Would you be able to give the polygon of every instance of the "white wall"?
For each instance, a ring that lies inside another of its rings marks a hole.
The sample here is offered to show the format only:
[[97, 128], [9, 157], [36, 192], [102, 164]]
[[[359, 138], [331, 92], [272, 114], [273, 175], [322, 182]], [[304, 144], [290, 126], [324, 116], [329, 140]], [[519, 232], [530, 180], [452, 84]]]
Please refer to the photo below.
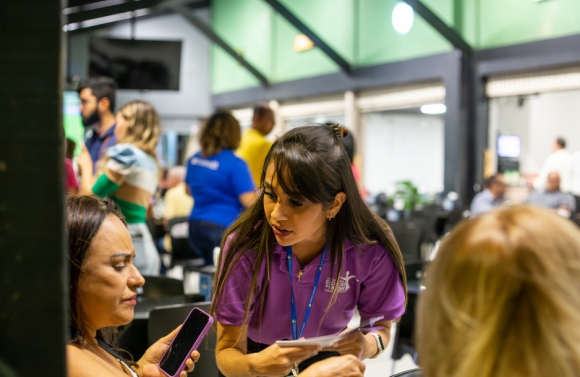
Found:
[[522, 147], [520, 162], [520, 170], [524, 173], [538, 173], [546, 157], [552, 153], [553, 140], [560, 135], [567, 140], [568, 150], [573, 151], [580, 150], [580, 91], [565, 91], [526, 96], [522, 106], [518, 105], [518, 97], [497, 98], [490, 101], [490, 113], [489, 144], [494, 156], [497, 133], [514, 134], [521, 137]]
[[442, 117], [417, 114], [404, 114], [383, 112], [364, 114], [362, 121], [364, 142], [358, 144], [360, 153], [364, 155], [364, 183], [367, 190], [372, 194], [382, 192], [393, 193], [395, 181], [410, 180], [418, 187], [421, 192], [432, 193], [443, 191], [444, 149], [444, 123]]
[[[185, 134], [189, 133], [191, 126], [197, 124], [200, 118], [210, 116], [212, 109], [210, 87], [210, 43], [208, 39], [184, 18], [176, 13], [147, 19], [137, 19], [135, 30], [135, 39], [158, 40], [182, 40], [182, 46], [180, 81], [180, 91], [170, 91], [119, 90], [117, 94], [117, 108], [130, 101], [138, 99], [144, 100], [152, 103], [158, 111], [162, 119], [164, 130], [173, 130]], [[87, 33], [71, 35], [70, 50], [71, 73], [82, 78], [86, 77], [88, 66], [88, 52], [90, 37]], [[95, 35], [119, 38], [131, 38], [131, 28], [130, 23], [126, 22], [113, 25], [109, 28], [96, 30]], [[195, 12], [208, 23], [210, 19], [208, 9]]]

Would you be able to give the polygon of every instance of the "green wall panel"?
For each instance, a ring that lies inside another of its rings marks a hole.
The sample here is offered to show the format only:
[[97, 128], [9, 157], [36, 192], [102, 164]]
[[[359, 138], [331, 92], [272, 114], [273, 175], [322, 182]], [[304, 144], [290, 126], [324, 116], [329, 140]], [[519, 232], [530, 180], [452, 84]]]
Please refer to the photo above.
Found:
[[293, 48], [293, 41], [298, 32], [289, 22], [279, 15], [276, 15], [276, 21], [275, 66], [275, 81], [287, 81], [339, 71], [337, 65], [320, 50], [316, 48], [301, 52], [295, 52]]
[[[273, 10], [262, 0], [212, 0], [212, 22], [213, 30], [233, 48], [242, 52], [244, 58], [269, 79], [273, 73], [271, 43], [273, 37], [271, 32], [273, 16]], [[229, 91], [259, 85], [259, 81], [234, 59], [215, 44], [212, 48], [212, 92], [216, 93]]]
[[480, 28], [480, 48], [488, 48], [521, 43], [544, 39], [554, 38], [573, 34], [580, 33], [580, 0], [555, 0], [538, 3], [528, 0], [469, 0], [473, 1], [481, 1]]
[[[278, 0], [284, 5], [342, 57], [349, 62], [354, 62], [355, 40], [355, 6], [358, 0]], [[299, 33], [296, 29], [295, 35]]]
[[[400, 35], [394, 30], [391, 20], [393, 10], [398, 0], [361, 0], [359, 4], [360, 25], [359, 38], [359, 60], [358, 65], [372, 65], [403, 60], [445, 52], [451, 50], [451, 45], [419, 16], [415, 13], [413, 26], [408, 34]], [[453, 19], [453, 8], [449, 5], [446, 20]], [[433, 8], [433, 3], [442, 1], [433, 0], [427, 5]]]

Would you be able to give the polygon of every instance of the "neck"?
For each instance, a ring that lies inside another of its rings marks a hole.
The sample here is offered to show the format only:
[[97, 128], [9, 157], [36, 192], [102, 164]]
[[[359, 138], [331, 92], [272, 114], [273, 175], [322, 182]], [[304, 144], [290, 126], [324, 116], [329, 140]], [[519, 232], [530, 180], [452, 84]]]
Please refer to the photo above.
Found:
[[101, 120], [99, 125], [98, 126], [98, 134], [101, 135], [107, 132], [115, 123], [115, 118], [113, 114], [109, 112], [102, 114], [101, 115]]
[[252, 129], [253, 129], [260, 133], [260, 134], [265, 136], [265, 134], [260, 128], [260, 127], [254, 124], [253, 126], [252, 124]]
[[301, 267], [305, 266], [309, 263], [319, 254], [323, 251], [326, 245], [326, 241], [325, 236], [314, 241], [305, 240], [292, 246], [292, 252], [296, 257]]

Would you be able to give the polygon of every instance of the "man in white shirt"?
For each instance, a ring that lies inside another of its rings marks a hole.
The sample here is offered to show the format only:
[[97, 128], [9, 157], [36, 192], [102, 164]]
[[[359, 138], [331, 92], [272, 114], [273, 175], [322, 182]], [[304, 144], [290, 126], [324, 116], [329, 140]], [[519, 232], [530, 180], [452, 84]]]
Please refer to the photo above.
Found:
[[539, 191], [544, 191], [546, 188], [546, 183], [548, 180], [548, 175], [553, 172], [558, 172], [560, 177], [560, 188], [562, 192], [571, 192], [571, 177], [572, 155], [566, 148], [566, 142], [564, 138], [558, 137], [554, 142], [554, 147], [553, 145], [554, 152], [546, 158], [538, 176], [533, 183], [534, 188]]

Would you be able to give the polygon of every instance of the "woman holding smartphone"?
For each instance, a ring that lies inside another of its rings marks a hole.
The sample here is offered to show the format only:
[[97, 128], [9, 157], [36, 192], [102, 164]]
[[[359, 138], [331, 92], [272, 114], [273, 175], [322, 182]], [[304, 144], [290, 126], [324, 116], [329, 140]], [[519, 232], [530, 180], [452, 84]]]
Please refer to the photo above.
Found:
[[[72, 197], [67, 198], [66, 228], [69, 248], [68, 256], [70, 277], [69, 318], [71, 338], [67, 346], [67, 369], [69, 377], [118, 376], [147, 377], [161, 377], [165, 375], [158, 368], [159, 362], [177, 333], [179, 328], [156, 342], [148, 349], [140, 360], [133, 362], [125, 358], [115, 346], [114, 327], [128, 324], [132, 321], [136, 302], [136, 289], [144, 284], [144, 279], [133, 263], [135, 252], [123, 215], [111, 200], [90, 196]], [[194, 368], [194, 364], [199, 358], [199, 352], [193, 351], [190, 358], [186, 361], [186, 370], [180, 373], [180, 377], [186, 377]]]
[[[406, 284], [402, 255], [388, 225], [369, 211], [358, 192], [348, 157], [341, 142], [346, 130], [337, 126], [315, 125], [292, 129], [275, 142], [266, 158], [261, 179], [261, 194], [257, 203], [244, 212], [226, 233], [222, 247], [221, 263], [216, 273], [215, 293], [212, 310], [217, 321], [218, 341], [216, 351], [218, 367], [227, 377], [277, 376], [310, 371], [309, 365], [328, 356], [351, 355], [361, 360], [377, 356], [383, 351], [389, 340], [391, 323], [404, 313], [406, 298]], [[354, 332], [323, 351], [315, 346], [283, 348], [276, 344], [276, 340], [289, 340], [336, 334], [345, 329], [357, 308], [363, 321], [379, 316], [385, 317], [375, 325], [385, 328], [370, 333]]]

